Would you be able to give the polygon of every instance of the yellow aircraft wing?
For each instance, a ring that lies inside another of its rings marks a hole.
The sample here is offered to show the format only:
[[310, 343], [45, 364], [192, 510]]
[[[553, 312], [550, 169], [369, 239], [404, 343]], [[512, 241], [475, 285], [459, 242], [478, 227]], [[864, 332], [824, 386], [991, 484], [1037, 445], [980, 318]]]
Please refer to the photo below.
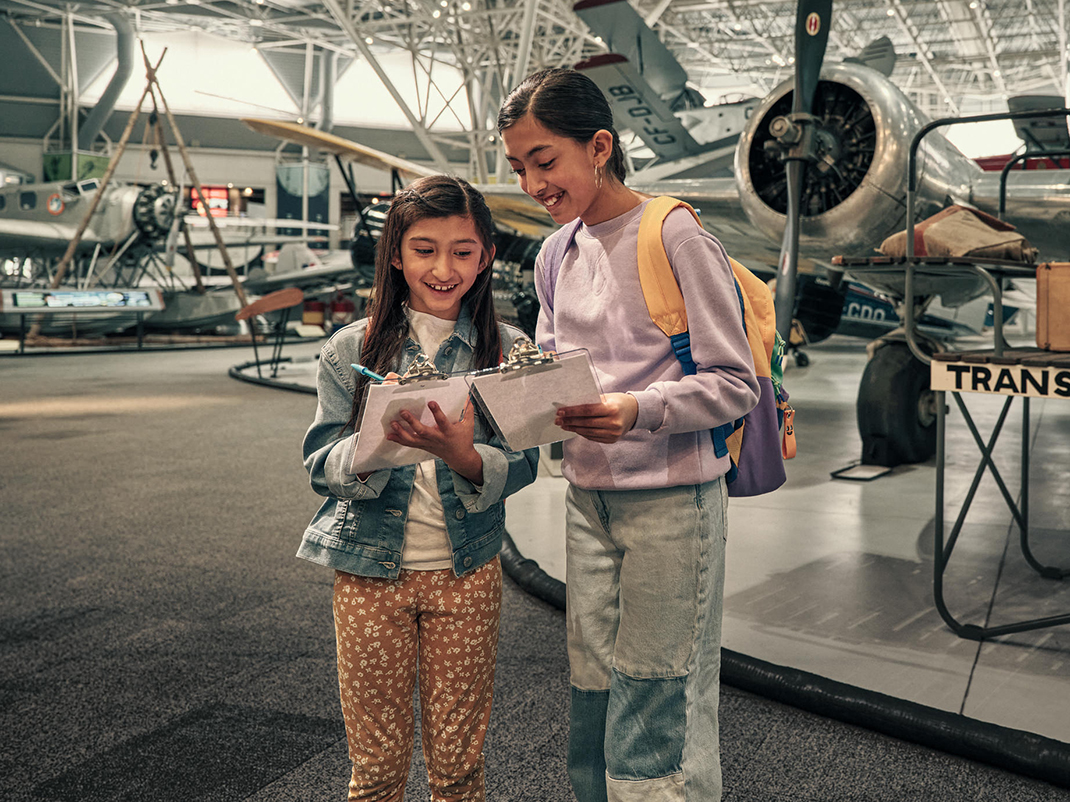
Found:
[[[397, 170], [402, 177], [410, 180], [421, 177], [438, 174], [438, 170], [411, 162], [335, 135], [294, 123], [243, 117], [242, 122], [259, 133], [296, 144], [321, 149], [345, 159], [355, 161], [370, 167], [386, 170]], [[480, 188], [484, 193], [496, 221], [529, 236], [544, 237], [557, 227], [543, 208], [514, 185], [489, 185]]]
[[532, 199], [516, 185], [493, 184], [476, 186], [484, 196], [495, 222], [511, 228], [524, 235], [536, 238], [545, 238], [558, 227], [544, 207]]
[[396, 170], [403, 178], [413, 179], [439, 173], [436, 169], [420, 165], [337, 136], [302, 125], [294, 123], [251, 118], [242, 118], [242, 122], [253, 130], [268, 136], [284, 140], [296, 144], [325, 150], [342, 158], [360, 163], [372, 167], [387, 170]]

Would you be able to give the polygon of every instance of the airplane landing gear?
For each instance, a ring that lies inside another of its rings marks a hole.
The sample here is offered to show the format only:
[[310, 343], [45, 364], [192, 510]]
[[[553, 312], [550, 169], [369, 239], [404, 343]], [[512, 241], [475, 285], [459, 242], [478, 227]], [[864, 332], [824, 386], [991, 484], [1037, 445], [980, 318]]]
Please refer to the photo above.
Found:
[[931, 389], [928, 367], [916, 359], [904, 342], [889, 342], [877, 348], [863, 372], [856, 403], [857, 422], [863, 445], [862, 464], [892, 467], [902, 464], [925, 462], [936, 453], [936, 418], [935, 395]]

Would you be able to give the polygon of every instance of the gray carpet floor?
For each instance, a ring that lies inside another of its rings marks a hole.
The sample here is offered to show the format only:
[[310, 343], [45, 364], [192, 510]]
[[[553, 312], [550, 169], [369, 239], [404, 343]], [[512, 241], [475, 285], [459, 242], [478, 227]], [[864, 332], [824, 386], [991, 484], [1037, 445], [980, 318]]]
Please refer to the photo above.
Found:
[[[318, 504], [300, 462], [300, 441], [315, 409], [315, 397], [244, 384], [227, 377], [225, 368], [247, 358], [243, 350], [0, 358], [0, 798], [9, 802], [255, 800], [342, 800], [349, 767], [337, 697], [328, 571], [294, 559], [301, 532]], [[1068, 790], [826, 719], [729, 688], [721, 689], [721, 735], [726, 802], [777, 800], [1070, 800]], [[565, 802], [572, 799], [565, 771], [568, 683], [563, 614], [506, 582], [493, 720], [486, 744], [488, 796], [493, 801]], [[428, 798], [419, 754], [411, 771], [409, 800]]]

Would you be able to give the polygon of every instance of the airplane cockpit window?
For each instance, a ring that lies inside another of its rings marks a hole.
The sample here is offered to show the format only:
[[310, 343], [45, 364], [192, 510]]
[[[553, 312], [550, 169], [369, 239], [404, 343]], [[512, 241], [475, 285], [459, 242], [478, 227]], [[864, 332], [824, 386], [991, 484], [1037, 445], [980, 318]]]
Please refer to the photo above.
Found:
[[79, 190], [78, 184], [74, 182], [70, 182], [62, 186], [62, 190], [66, 193], [73, 195], [78, 194]]
[[24, 192], [19, 194], [19, 201], [20, 209], [25, 210], [31, 210], [37, 207], [37, 192]]
[[5, 208], [6, 202], [6, 197], [2, 195], [0, 195], [0, 211], [1, 211]]
[[95, 178], [88, 179], [78, 182], [78, 190], [82, 195], [93, 193], [99, 188], [100, 184], [99, 180]]

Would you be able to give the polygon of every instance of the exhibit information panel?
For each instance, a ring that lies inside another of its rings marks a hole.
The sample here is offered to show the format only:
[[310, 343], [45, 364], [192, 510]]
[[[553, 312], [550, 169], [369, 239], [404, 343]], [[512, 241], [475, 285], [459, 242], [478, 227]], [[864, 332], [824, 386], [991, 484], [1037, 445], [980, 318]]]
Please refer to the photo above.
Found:
[[164, 306], [160, 292], [154, 289], [49, 290], [31, 289], [5, 289], [0, 292], [0, 310], [11, 313], [28, 312], [93, 311], [128, 311], [138, 312], [163, 310]]

